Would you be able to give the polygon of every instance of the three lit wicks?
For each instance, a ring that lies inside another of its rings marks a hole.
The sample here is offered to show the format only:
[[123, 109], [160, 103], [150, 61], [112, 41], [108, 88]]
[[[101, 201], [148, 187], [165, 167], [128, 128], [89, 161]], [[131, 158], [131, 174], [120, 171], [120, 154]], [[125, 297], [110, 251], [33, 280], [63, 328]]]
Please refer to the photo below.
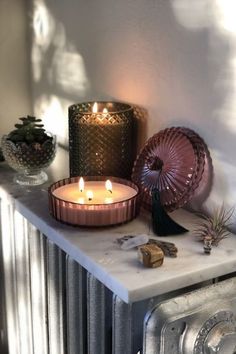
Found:
[[[82, 193], [84, 191], [85, 187], [85, 183], [83, 177], [80, 177], [78, 184], [79, 186], [79, 191]], [[106, 190], [112, 194], [112, 184], [110, 180], [109, 179], [105, 182], [105, 186]], [[88, 190], [86, 193], [86, 196], [89, 202], [90, 201], [94, 198], [92, 197], [94, 197], [93, 192], [92, 190]]]

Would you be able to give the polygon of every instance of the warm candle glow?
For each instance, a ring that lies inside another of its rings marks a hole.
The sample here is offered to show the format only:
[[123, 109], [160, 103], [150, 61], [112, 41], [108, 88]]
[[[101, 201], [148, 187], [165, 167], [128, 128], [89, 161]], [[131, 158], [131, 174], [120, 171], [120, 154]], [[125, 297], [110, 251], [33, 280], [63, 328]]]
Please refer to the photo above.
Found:
[[[81, 193], [78, 187], [79, 177], [61, 180], [55, 183], [50, 187], [49, 193], [50, 210], [53, 216], [58, 220], [68, 224], [86, 226], [101, 226], [121, 224], [134, 218], [137, 214], [139, 210], [139, 198], [138, 187], [131, 182], [119, 178], [99, 176], [93, 177], [86, 176], [84, 189]], [[111, 178], [112, 184], [112, 194], [106, 190], [105, 183], [108, 178]]]
[[89, 190], [86, 192], [86, 196], [89, 201], [91, 201], [93, 198], [93, 191]]
[[98, 106], [97, 102], [95, 102], [92, 108], [92, 112], [95, 113], [99, 112], [98, 111]]
[[81, 193], [78, 187], [79, 177], [77, 182], [64, 185], [56, 189], [53, 193], [54, 195], [62, 200], [69, 202], [81, 204], [91, 204], [89, 205], [107, 204], [120, 202], [131, 198], [137, 194], [137, 192], [134, 188], [119, 183], [113, 182], [109, 187], [110, 181], [108, 183], [108, 189], [105, 188], [106, 180], [102, 181], [90, 181], [86, 179], [84, 189]]
[[83, 192], [84, 188], [84, 181], [83, 177], [80, 177], [79, 182], [79, 188], [80, 192]]
[[108, 109], [105, 107], [102, 112], [103, 112], [102, 115], [102, 119], [104, 119], [109, 118], [110, 121], [110, 117], [109, 117], [108, 113]]
[[112, 193], [112, 184], [110, 180], [107, 180], [105, 184], [107, 191], [110, 191], [108, 192]]
[[81, 197], [79, 198], [78, 199], [78, 203], [80, 204], [84, 204], [84, 199], [85, 198]]
[[104, 202], [106, 203], [104, 204], [109, 204], [113, 203], [113, 198], [109, 197], [110, 198], [105, 198]]

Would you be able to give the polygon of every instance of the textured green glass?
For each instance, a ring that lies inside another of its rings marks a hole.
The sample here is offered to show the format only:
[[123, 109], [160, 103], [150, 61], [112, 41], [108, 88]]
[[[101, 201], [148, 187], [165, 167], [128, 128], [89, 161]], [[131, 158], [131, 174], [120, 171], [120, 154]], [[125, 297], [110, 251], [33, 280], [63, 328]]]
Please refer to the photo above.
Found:
[[[130, 178], [136, 150], [136, 137], [134, 115], [133, 107], [127, 104], [116, 102], [98, 102], [98, 113], [92, 113], [93, 102], [87, 102], [73, 105], [69, 107], [69, 141], [70, 163], [70, 176], [94, 176], [98, 175], [111, 176], [115, 176], [125, 178]], [[102, 113], [104, 108], [108, 109], [108, 113]]]

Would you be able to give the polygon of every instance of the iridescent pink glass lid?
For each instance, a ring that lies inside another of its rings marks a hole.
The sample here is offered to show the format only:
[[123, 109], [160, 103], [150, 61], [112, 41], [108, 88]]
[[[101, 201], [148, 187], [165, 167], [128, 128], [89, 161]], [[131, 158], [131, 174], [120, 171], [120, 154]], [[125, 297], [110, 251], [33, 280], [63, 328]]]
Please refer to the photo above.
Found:
[[149, 139], [138, 156], [133, 167], [132, 180], [139, 186], [143, 193], [143, 206], [150, 210], [151, 206], [151, 193], [154, 188], [158, 188], [160, 192], [160, 196], [162, 204], [168, 212], [181, 207], [185, 204], [192, 198], [202, 179], [206, 158], [208, 151], [206, 145], [200, 136], [191, 129], [182, 127], [173, 127], [160, 131]]

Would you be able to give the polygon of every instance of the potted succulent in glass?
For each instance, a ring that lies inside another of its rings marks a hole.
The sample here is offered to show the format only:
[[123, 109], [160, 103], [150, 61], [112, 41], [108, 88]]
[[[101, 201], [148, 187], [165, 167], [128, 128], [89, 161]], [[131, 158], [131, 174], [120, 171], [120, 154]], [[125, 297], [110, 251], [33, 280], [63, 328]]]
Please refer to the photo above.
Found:
[[56, 153], [56, 137], [50, 133], [46, 132], [42, 123], [41, 119], [29, 115], [26, 117], [19, 118], [22, 123], [15, 124], [15, 130], [11, 131], [8, 135], [3, 135], [1, 144], [3, 155], [7, 163], [18, 172], [14, 177], [14, 181], [22, 185], [38, 185], [47, 181], [48, 177], [46, 173], [42, 170], [50, 165], [54, 158]]

